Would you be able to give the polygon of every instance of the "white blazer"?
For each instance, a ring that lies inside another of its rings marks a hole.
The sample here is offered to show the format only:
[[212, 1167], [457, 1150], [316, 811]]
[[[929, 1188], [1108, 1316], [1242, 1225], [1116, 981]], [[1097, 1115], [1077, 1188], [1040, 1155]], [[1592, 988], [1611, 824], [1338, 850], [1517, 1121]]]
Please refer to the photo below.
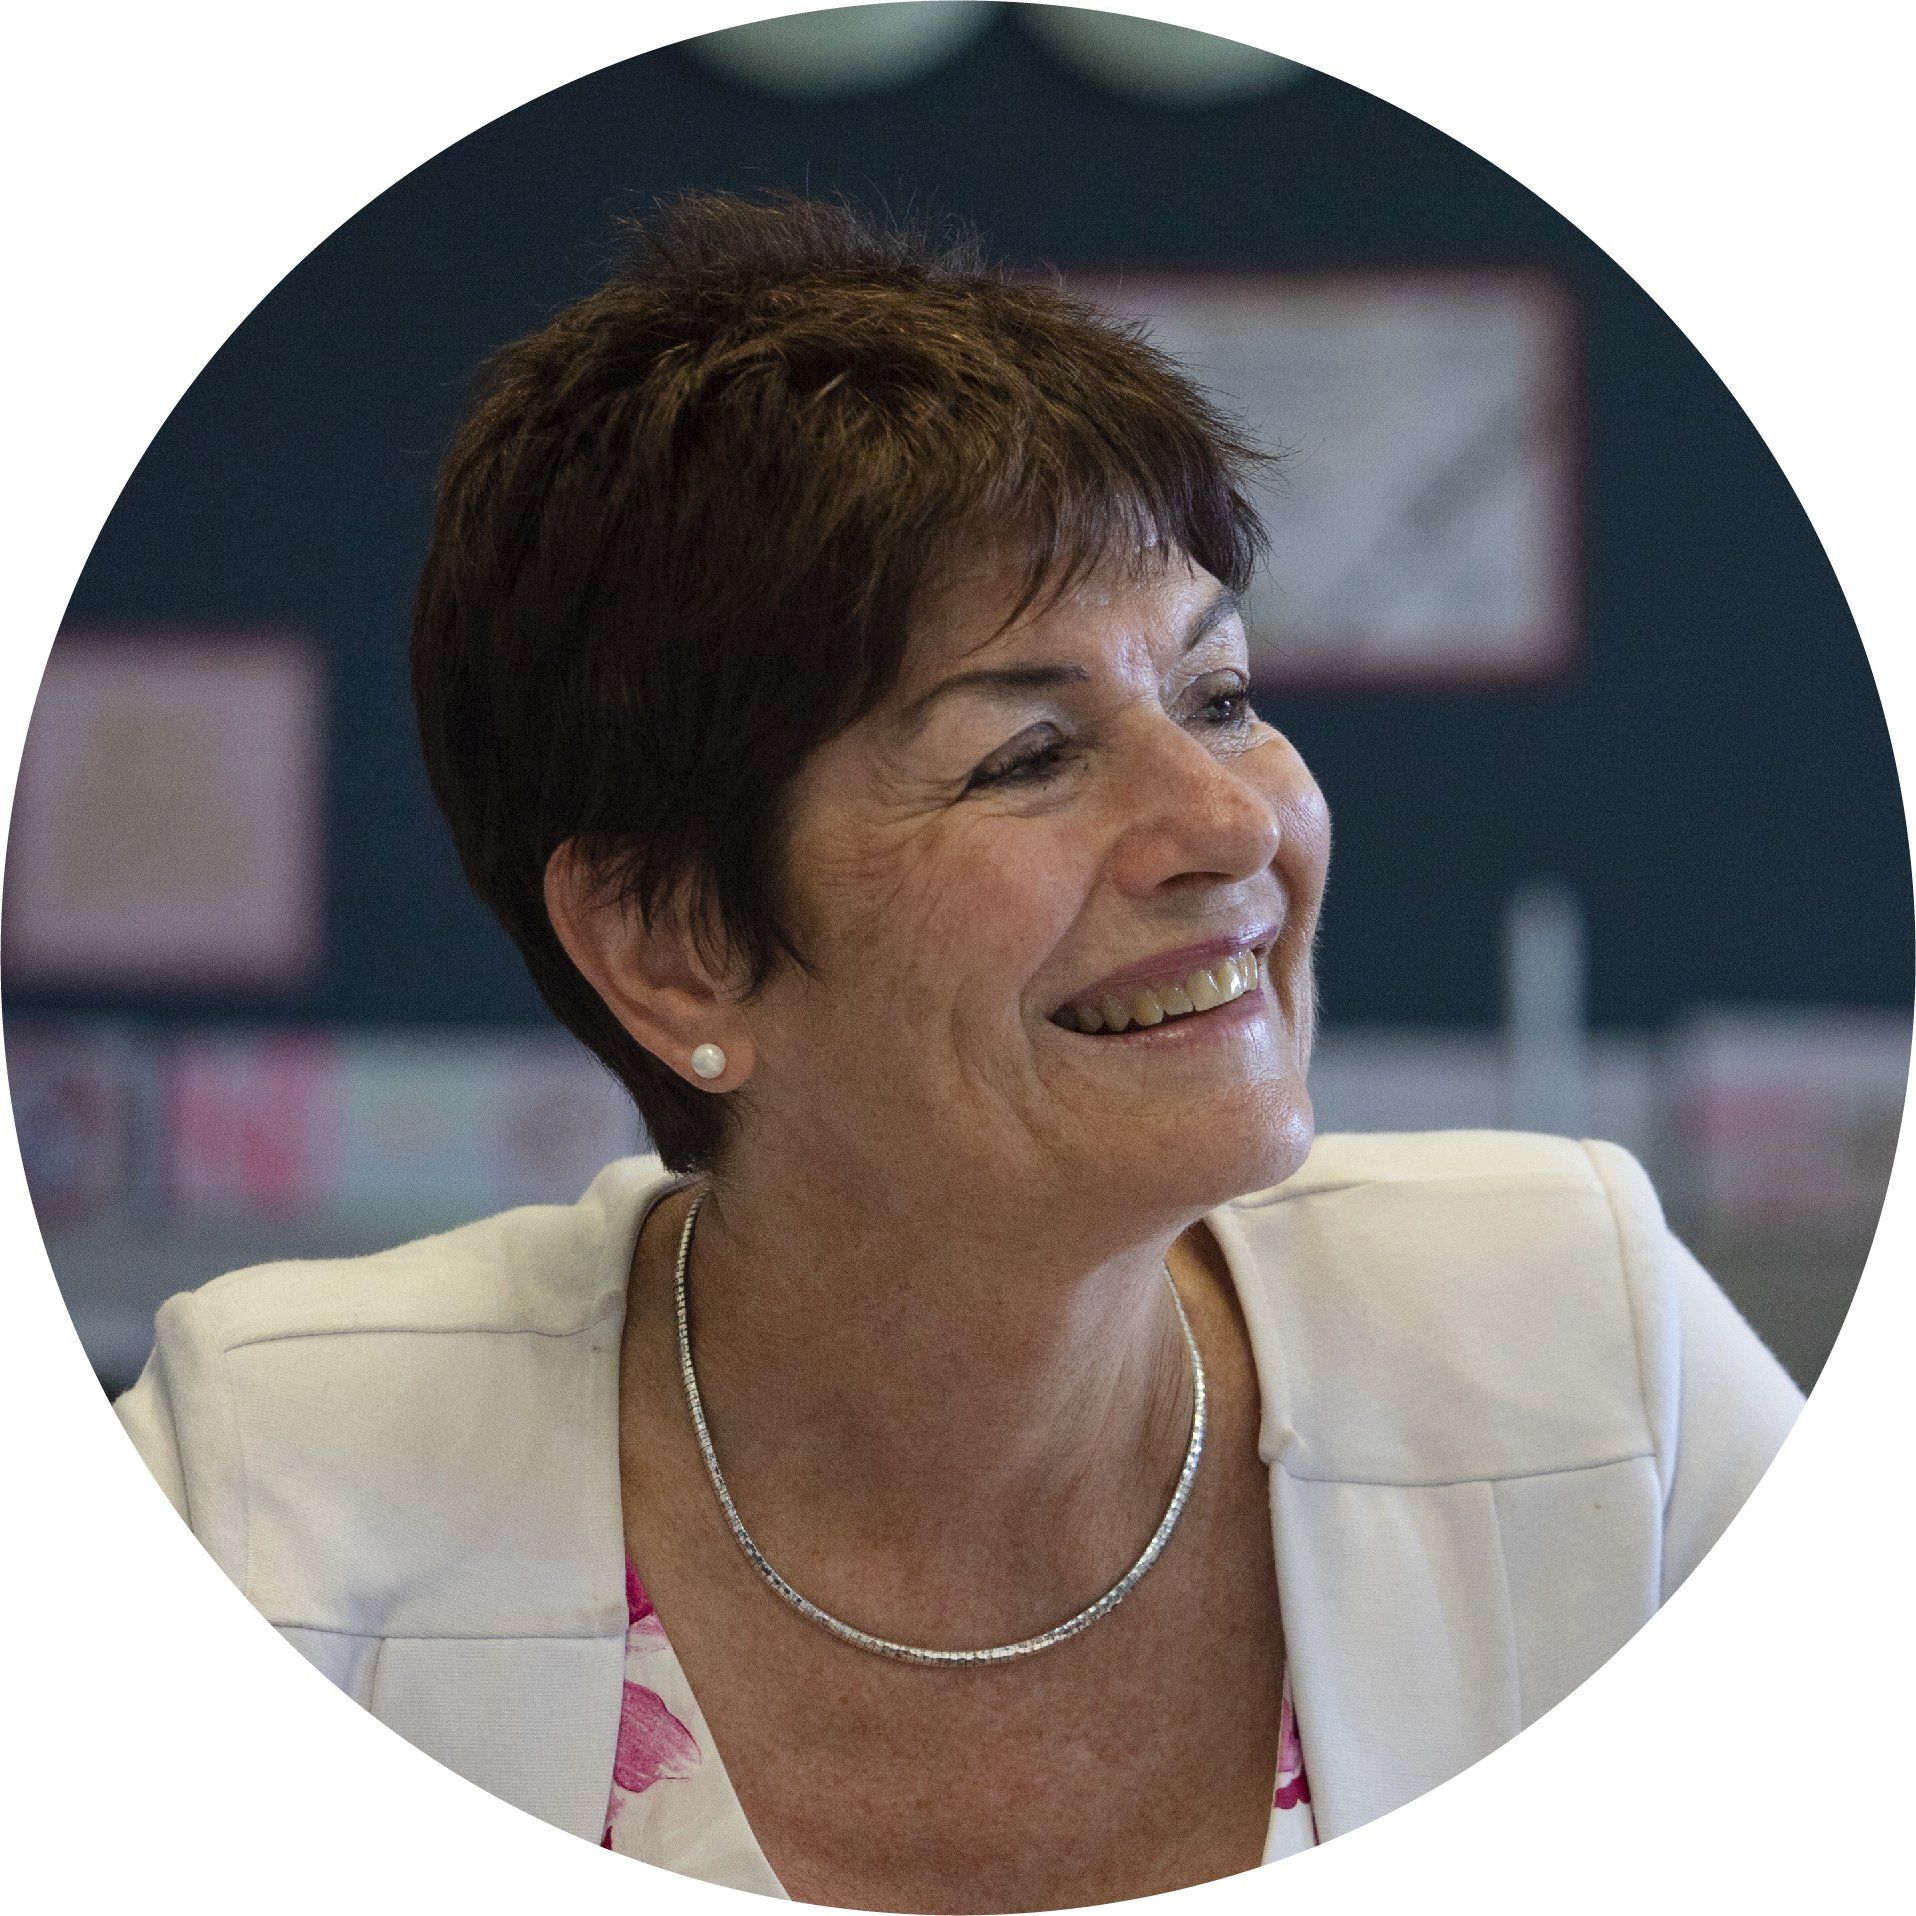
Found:
[[[1793, 1384], [1663, 1220], [1645, 1173], [1622, 1148], [1521, 1133], [1324, 1135], [1294, 1177], [1211, 1213], [1255, 1349], [1287, 1659], [1323, 1838], [1397, 1807], [1466, 1767], [1552, 1707], [1636, 1631], [1718, 1538], [1782, 1442], [1802, 1401]], [[165, 1303], [151, 1362], [117, 1409], [151, 1471], [215, 1560], [292, 1644], [378, 1718], [469, 1780], [593, 1842], [604, 1828], [622, 1694], [626, 1615], [617, 1433], [619, 1346], [632, 1248], [647, 1208], [677, 1184], [654, 1157], [611, 1164], [574, 1206], [523, 1208], [374, 1256], [246, 1269]]]

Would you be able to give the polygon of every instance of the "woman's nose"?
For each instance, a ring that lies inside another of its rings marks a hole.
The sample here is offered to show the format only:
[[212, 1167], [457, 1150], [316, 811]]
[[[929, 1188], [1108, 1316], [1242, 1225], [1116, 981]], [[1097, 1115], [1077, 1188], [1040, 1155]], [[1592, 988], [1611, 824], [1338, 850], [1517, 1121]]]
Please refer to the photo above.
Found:
[[1273, 865], [1282, 841], [1278, 796], [1253, 777], [1252, 765], [1264, 755], [1252, 750], [1221, 758], [1213, 746], [1172, 720], [1151, 727], [1152, 738], [1127, 770], [1122, 800], [1129, 814], [1118, 856], [1121, 881], [1145, 890], [1189, 877], [1233, 883], [1253, 878]]

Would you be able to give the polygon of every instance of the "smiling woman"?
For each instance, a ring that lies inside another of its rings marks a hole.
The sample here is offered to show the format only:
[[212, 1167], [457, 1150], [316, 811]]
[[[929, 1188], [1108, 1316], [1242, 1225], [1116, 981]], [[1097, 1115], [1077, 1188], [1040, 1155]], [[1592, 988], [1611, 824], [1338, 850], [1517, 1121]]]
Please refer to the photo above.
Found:
[[146, 1459], [212, 1552], [292, 1641], [375, 1714], [479, 1784], [617, 1851], [730, 1886], [861, 1908], [1012, 1911], [1116, 1900], [1224, 1876], [1350, 1828], [1444, 1780], [1552, 1706], [1634, 1631], [1719, 1536], [1789, 1428], [1795, 1390], [1664, 1222], [1641, 1170], [1616, 1146], [1508, 1133], [1315, 1138], [1308, 1082], [1330, 816], [1301, 757], [1251, 706], [1242, 593], [1261, 540], [1243, 488], [1259, 457], [1168, 359], [1058, 289], [991, 270], [976, 251], [805, 202], [691, 198], [661, 210], [611, 283], [494, 359], [448, 457], [414, 631], [415, 689], [428, 766], [470, 879], [513, 935], [554, 1011], [632, 1090], [659, 1154], [610, 1165], [575, 1207], [515, 1212], [373, 1258], [239, 1272], [164, 1307], [153, 1363], [119, 1408]]

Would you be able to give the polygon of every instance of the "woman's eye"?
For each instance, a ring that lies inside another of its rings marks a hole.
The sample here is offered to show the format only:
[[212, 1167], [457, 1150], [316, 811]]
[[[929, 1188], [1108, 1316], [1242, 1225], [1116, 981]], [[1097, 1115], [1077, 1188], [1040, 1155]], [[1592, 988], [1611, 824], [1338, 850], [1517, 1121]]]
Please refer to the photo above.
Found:
[[1011, 784], [1041, 784], [1061, 770], [1069, 758], [1069, 742], [1061, 738], [1053, 738], [991, 761], [973, 773], [967, 789], [974, 790]]
[[1255, 721], [1256, 715], [1252, 704], [1248, 685], [1234, 684], [1219, 690], [1202, 706], [1202, 715], [1205, 722], [1219, 729], [1240, 729]]
[[[1017, 785], [1041, 785], [1060, 775], [1077, 755], [1074, 740], [1056, 734], [1010, 748], [1005, 754], [988, 761], [970, 776], [967, 792]], [[1199, 708], [1198, 722], [1218, 732], [1246, 731], [1257, 722], [1247, 683], [1236, 679], [1215, 691]]]

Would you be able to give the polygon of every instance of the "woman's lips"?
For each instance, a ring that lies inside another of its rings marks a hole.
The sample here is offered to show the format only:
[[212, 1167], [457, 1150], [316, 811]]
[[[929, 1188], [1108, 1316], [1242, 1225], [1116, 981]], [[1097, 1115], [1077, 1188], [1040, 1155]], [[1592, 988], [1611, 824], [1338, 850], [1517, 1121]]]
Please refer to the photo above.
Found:
[[1055, 1022], [1075, 1006], [1100, 1004], [1107, 996], [1125, 1000], [1135, 989], [1186, 986], [1195, 972], [1213, 970], [1222, 961], [1255, 951], [1260, 965], [1277, 939], [1280, 927], [1273, 921], [1246, 925], [1213, 938], [1169, 949], [1115, 970], [1072, 993], [1052, 1014]]
[[1052, 1023], [1082, 1035], [1124, 1036], [1139, 1030], [1154, 1030], [1168, 1025], [1214, 1020], [1233, 1005], [1251, 997], [1261, 1000], [1265, 961], [1270, 947], [1254, 947], [1166, 981], [1107, 991], [1098, 999], [1076, 999], [1053, 1014]]

